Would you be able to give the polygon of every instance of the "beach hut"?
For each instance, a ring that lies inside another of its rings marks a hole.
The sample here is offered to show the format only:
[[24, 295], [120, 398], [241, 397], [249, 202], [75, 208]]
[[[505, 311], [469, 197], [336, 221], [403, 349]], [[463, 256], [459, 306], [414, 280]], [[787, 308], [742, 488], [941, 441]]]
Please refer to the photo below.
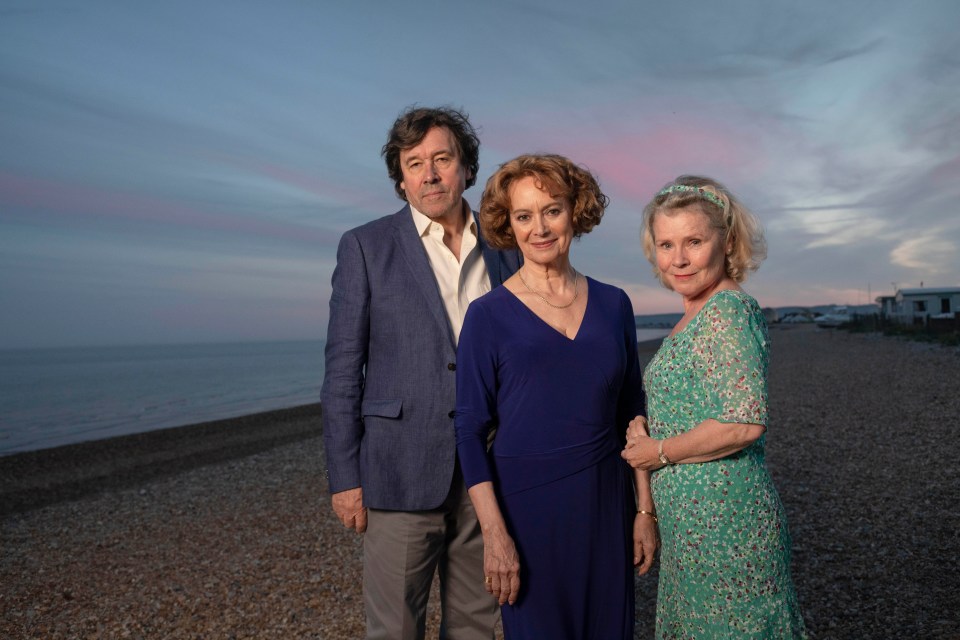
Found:
[[881, 311], [884, 316], [892, 321], [902, 324], [927, 324], [930, 318], [946, 318], [953, 317], [960, 309], [960, 287], [922, 287], [898, 290], [894, 296], [880, 296], [876, 300], [881, 306]]

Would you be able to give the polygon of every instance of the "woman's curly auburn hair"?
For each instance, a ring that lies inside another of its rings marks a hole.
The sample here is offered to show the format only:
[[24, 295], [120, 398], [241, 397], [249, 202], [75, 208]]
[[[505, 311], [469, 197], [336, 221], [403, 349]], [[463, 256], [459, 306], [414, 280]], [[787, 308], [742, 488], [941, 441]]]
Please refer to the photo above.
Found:
[[[641, 234], [642, 246], [645, 255], [652, 265], [654, 274], [661, 283], [666, 286], [657, 267], [655, 239], [653, 229], [653, 223], [656, 216], [662, 214], [669, 215], [678, 209], [697, 208], [709, 219], [711, 225], [723, 234], [725, 244], [731, 248], [725, 259], [725, 269], [728, 276], [737, 282], [743, 282], [750, 271], [755, 271], [766, 256], [766, 244], [762, 227], [756, 217], [722, 184], [710, 178], [690, 175], [682, 175], [666, 185], [644, 208]], [[723, 202], [722, 207], [710, 198]], [[706, 197], [699, 192], [706, 192], [711, 197]]]
[[525, 177], [533, 177], [538, 185], [555, 197], [563, 198], [571, 205], [574, 234], [575, 238], [591, 231], [600, 222], [610, 199], [601, 192], [597, 179], [587, 170], [576, 165], [565, 157], [554, 154], [525, 154], [506, 162], [488, 179], [482, 196], [479, 215], [482, 233], [489, 245], [498, 249], [515, 249], [517, 245], [510, 223], [511, 204], [509, 190], [514, 183]]

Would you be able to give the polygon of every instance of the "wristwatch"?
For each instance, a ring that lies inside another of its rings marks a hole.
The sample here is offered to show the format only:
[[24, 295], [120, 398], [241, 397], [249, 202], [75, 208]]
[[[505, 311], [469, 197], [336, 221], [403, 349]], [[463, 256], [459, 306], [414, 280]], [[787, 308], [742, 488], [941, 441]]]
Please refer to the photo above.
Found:
[[672, 465], [673, 463], [667, 457], [663, 451], [663, 440], [660, 440], [658, 448], [658, 457], [660, 462], [665, 465]]

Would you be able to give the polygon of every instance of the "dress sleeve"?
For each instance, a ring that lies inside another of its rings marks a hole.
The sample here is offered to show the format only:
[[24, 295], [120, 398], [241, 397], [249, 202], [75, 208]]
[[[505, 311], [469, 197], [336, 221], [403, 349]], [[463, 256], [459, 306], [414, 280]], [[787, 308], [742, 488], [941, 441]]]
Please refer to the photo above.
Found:
[[458, 453], [466, 487], [494, 479], [487, 449], [488, 433], [496, 426], [497, 375], [496, 337], [485, 308], [473, 302], [467, 311], [461, 331], [457, 351], [455, 427]]
[[704, 378], [711, 416], [720, 422], [767, 425], [768, 419], [767, 371], [769, 358], [769, 343], [764, 319], [757, 308], [741, 298], [730, 295], [718, 295], [706, 308], [699, 349], [703, 358]]
[[629, 421], [638, 415], [646, 416], [645, 396], [642, 384], [642, 375], [639, 364], [636, 322], [631, 302], [625, 292], [621, 291], [620, 296], [624, 341], [624, 346], [626, 350], [626, 364], [623, 381], [618, 399], [617, 416], [617, 430], [624, 438]]

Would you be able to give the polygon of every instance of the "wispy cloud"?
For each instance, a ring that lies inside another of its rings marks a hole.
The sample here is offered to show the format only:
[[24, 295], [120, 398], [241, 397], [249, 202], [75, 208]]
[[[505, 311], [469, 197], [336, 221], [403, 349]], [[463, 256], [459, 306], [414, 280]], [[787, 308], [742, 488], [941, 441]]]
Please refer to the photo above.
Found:
[[72, 225], [134, 223], [162, 227], [170, 227], [274, 238], [321, 247], [335, 247], [339, 235], [321, 228], [273, 220], [262, 215], [254, 216], [244, 213], [204, 209], [186, 204], [123, 191], [68, 183], [0, 172], [0, 204], [3, 208], [3, 218], [14, 219], [39, 225]]
[[941, 235], [942, 230], [932, 229], [920, 236], [906, 239], [900, 242], [890, 253], [890, 258], [894, 264], [942, 276], [956, 275], [958, 266], [960, 262], [960, 248], [952, 237]]

